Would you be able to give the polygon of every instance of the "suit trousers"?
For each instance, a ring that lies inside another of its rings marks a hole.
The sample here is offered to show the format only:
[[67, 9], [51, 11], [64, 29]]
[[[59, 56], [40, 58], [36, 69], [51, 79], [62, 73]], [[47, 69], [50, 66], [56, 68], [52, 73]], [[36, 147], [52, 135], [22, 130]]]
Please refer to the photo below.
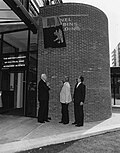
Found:
[[75, 120], [76, 124], [81, 125], [85, 124], [84, 123], [84, 116], [83, 105], [81, 105], [78, 103], [79, 104], [74, 103], [74, 112]]
[[48, 119], [48, 101], [44, 100], [41, 100], [39, 104], [38, 117], [38, 122], [43, 122]]
[[61, 108], [62, 117], [61, 121], [64, 123], [69, 123], [69, 116], [68, 105], [70, 104], [61, 103], [62, 110]]

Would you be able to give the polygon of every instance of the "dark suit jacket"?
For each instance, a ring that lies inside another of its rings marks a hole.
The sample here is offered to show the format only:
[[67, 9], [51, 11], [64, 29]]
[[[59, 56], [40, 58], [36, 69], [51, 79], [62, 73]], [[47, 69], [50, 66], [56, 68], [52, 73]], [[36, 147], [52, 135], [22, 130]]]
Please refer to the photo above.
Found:
[[45, 100], [43, 101], [48, 101], [49, 99], [49, 91], [50, 89], [42, 79], [39, 81], [38, 88], [38, 98], [39, 102]]
[[81, 103], [79, 102], [84, 102], [85, 100], [86, 87], [83, 83], [79, 83], [81, 84], [77, 87], [77, 84], [75, 85], [73, 98], [74, 98], [74, 103], [79, 104]]

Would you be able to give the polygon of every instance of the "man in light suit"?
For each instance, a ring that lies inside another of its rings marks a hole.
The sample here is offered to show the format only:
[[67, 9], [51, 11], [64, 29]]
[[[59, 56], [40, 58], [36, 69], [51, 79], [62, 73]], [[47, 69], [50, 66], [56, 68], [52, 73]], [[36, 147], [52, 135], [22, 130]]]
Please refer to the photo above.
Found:
[[38, 90], [38, 99], [39, 103], [38, 118], [38, 122], [42, 123], [49, 122], [48, 117], [48, 108], [49, 110], [48, 106], [49, 107], [48, 103], [49, 105], [49, 91], [50, 89], [48, 81], [47, 83], [47, 78], [46, 74], [42, 74], [41, 76], [41, 80], [39, 81]]
[[62, 117], [60, 122], [58, 123], [68, 124], [69, 122], [69, 115], [68, 106], [71, 101], [72, 101], [70, 87], [71, 89], [69, 82], [69, 77], [65, 76], [65, 80], [62, 87], [60, 94], [60, 99], [62, 110], [61, 108]]
[[84, 77], [80, 76], [79, 78], [78, 76], [78, 81], [75, 86], [74, 91], [73, 99], [74, 105], [74, 110], [75, 122], [71, 124], [76, 124], [74, 125], [78, 127], [83, 126], [84, 122], [84, 117], [83, 106], [85, 99], [86, 86], [85, 86], [83, 82], [84, 82]]

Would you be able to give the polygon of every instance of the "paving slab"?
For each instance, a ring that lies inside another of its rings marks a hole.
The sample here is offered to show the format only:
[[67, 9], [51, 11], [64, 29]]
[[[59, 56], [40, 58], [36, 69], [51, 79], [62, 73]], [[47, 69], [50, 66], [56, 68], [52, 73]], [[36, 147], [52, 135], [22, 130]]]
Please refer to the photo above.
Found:
[[13, 116], [7, 116], [0, 115], [0, 125], [1, 123], [0, 132], [0, 153], [12, 153], [31, 149], [59, 143], [75, 140], [95, 135], [105, 133], [111, 131], [119, 130], [120, 128], [120, 113], [113, 113], [111, 117], [111, 118], [102, 121], [85, 123], [83, 127], [76, 127], [70, 123], [67, 125], [60, 124], [57, 120], [52, 120], [49, 122], [42, 124], [38, 123], [36, 118], [23, 117]]

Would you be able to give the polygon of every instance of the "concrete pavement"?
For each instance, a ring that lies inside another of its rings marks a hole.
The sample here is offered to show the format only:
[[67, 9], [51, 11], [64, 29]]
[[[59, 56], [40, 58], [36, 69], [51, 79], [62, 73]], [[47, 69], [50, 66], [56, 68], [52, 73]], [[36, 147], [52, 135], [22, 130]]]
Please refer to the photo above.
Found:
[[91, 136], [104, 133], [111, 131], [119, 130], [120, 128], [120, 111], [119, 107], [115, 107], [114, 109], [113, 107], [113, 112], [111, 118], [104, 120], [105, 121], [93, 122], [85, 123], [83, 127], [76, 127], [70, 123], [68, 125], [64, 125], [59, 123], [55, 120], [52, 120], [43, 124], [37, 123], [37, 120], [34, 118], [23, 117], [9, 116], [1, 115], [0, 118], [0, 126], [1, 124], [0, 131], [0, 153], [12, 153], [31, 149], [59, 143], [75, 140]]

